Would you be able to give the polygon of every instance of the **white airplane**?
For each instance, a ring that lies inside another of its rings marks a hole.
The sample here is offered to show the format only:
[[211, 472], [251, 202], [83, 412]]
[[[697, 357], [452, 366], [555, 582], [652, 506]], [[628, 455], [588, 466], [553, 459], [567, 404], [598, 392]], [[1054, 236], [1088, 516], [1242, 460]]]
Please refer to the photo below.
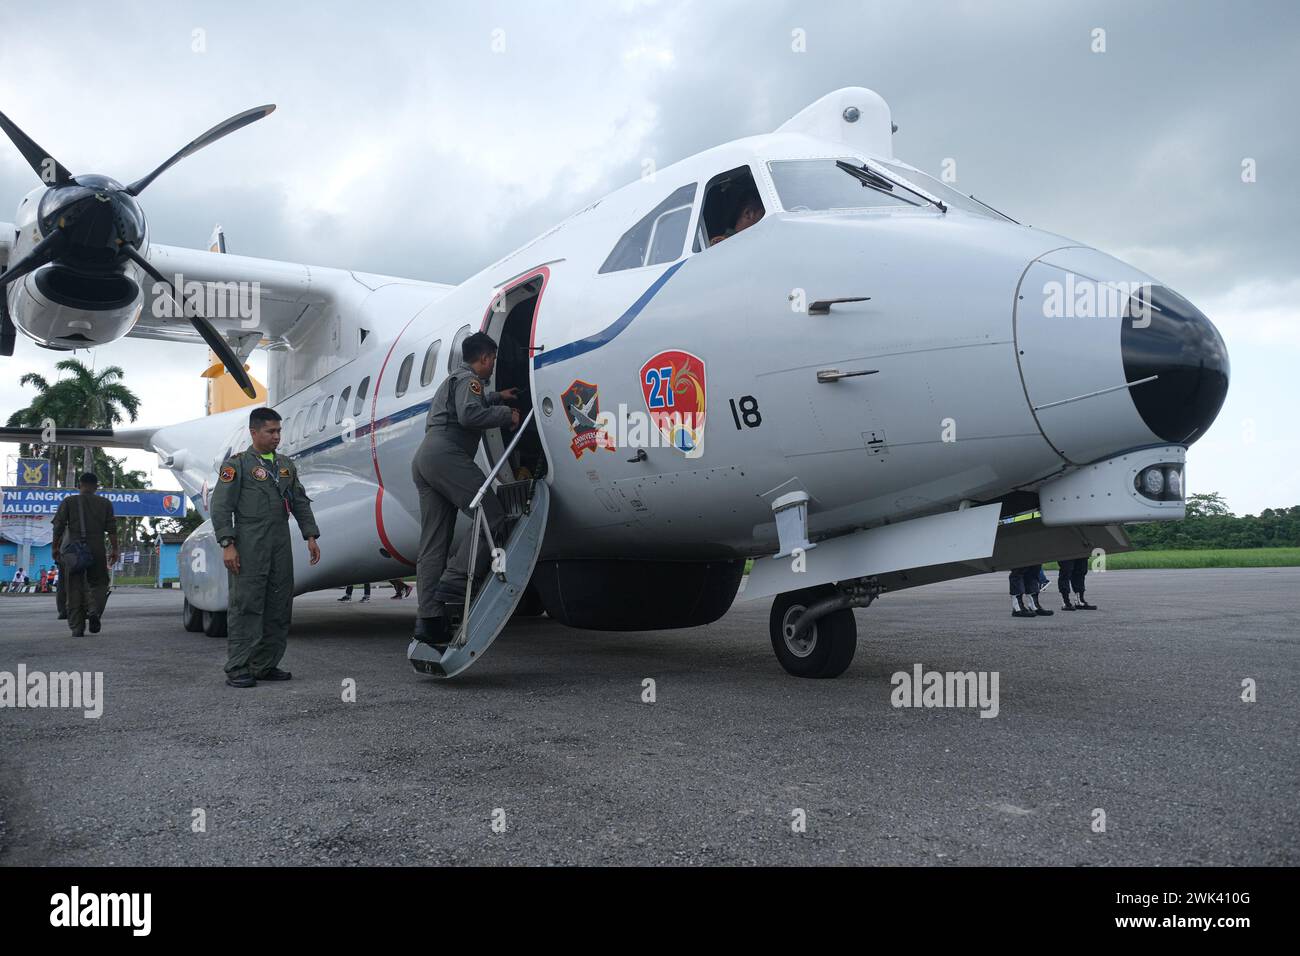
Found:
[[[740, 599], [772, 598], [769, 635], [780, 664], [799, 677], [836, 677], [850, 664], [856, 645], [855, 609], [884, 592], [980, 573], [1128, 548], [1120, 522], [1184, 518], [1185, 449], [1212, 423], [1226, 395], [1229, 367], [1222, 337], [1195, 306], [1138, 269], [1071, 239], [1020, 224], [893, 157], [890, 108], [869, 89], [844, 88], [817, 100], [770, 134], [740, 139], [694, 155], [600, 199], [457, 286], [150, 244], [137, 196], [166, 166], [272, 110], [251, 110], [210, 131], [150, 175], [126, 188], [103, 176], [73, 176], [1, 115], [0, 123], [46, 183], [24, 199], [0, 243], [8, 353], [18, 330], [45, 348], [102, 346], [125, 335], [210, 346], [244, 385], [243, 360], [258, 346], [268, 349], [269, 400], [286, 420], [282, 450], [296, 459], [322, 529], [322, 562], [310, 567], [299, 543], [298, 593], [410, 573], [418, 550], [419, 512], [410, 467], [430, 400], [472, 330], [485, 329], [501, 346], [493, 388], [525, 388], [519, 433], [486, 435], [479, 459], [517, 521], [507, 542], [493, 542], [494, 569], [446, 652], [413, 641], [409, 655], [418, 671], [449, 677], [479, 658], [513, 613], [541, 613], [574, 627], [619, 631], [689, 627], [714, 622], [737, 600], [747, 559], [754, 559]], [[248, 443], [247, 408], [162, 427], [62, 434], [62, 441], [154, 450], [204, 512], [218, 465]], [[223, 633], [227, 581], [208, 522], [188, 539], [182, 577], [185, 627]], [[255, 311], [221, 307], [253, 288]], [[179, 285], [190, 305], [182, 318], [166, 282]], [[7, 428], [0, 439], [30, 441], [31, 433]], [[1042, 520], [1003, 520], [1036, 509]]]

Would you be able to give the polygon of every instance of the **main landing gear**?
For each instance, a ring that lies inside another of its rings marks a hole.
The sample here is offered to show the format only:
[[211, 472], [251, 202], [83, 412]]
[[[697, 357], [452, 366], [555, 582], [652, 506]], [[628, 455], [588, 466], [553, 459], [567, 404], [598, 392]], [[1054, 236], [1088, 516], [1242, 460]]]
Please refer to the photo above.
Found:
[[773, 602], [769, 622], [771, 641], [778, 660], [789, 674], [807, 678], [836, 678], [847, 669], [856, 651], [857, 629], [853, 608], [868, 606], [880, 592], [874, 582], [853, 582], [839, 585], [825, 585], [777, 595]]

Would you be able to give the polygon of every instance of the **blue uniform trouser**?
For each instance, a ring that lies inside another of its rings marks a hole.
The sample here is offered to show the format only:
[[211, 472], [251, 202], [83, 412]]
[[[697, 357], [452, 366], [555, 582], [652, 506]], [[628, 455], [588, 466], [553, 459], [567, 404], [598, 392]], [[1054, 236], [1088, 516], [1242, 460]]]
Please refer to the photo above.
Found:
[[1012, 597], [1019, 597], [1023, 595], [1037, 595], [1040, 589], [1039, 576], [1042, 564], [1013, 569], [1010, 573], [1010, 593]]
[[1077, 594], [1083, 595], [1085, 588], [1085, 577], [1088, 571], [1088, 558], [1083, 558], [1059, 560], [1060, 571], [1058, 577], [1058, 588], [1062, 595], [1068, 595], [1072, 589]]

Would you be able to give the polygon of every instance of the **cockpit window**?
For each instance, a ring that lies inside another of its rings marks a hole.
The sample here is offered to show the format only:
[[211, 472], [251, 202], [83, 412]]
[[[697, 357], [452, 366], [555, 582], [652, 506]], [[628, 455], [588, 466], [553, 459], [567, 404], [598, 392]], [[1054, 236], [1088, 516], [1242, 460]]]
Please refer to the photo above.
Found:
[[599, 270], [601, 274], [675, 261], [683, 253], [697, 185], [692, 183], [675, 191], [622, 236]]
[[1014, 222], [1008, 217], [993, 208], [926, 174], [896, 161], [874, 160], [884, 168], [936, 196], [950, 206], [958, 208], [964, 211], [993, 218], [999, 218]]
[[749, 166], [742, 166], [717, 175], [707, 183], [700, 219], [702, 226], [697, 232], [693, 248], [697, 252], [716, 244], [756, 223], [764, 217], [766, 211]]
[[[847, 210], [905, 205], [925, 205], [924, 199], [902, 187], [891, 188], [887, 180], [880, 181], [883, 188], [870, 188], [838, 167], [836, 159], [769, 161], [772, 178], [784, 208], [792, 212]], [[873, 159], [872, 162], [890, 174], [939, 198], [947, 206], [990, 218], [1009, 218], [938, 180], [899, 162]], [[859, 158], [842, 160], [858, 168], [864, 162]]]
[[916, 205], [908, 199], [866, 187], [837, 167], [834, 159], [771, 161], [768, 165], [782, 205], [789, 212], [848, 210], [878, 207]]

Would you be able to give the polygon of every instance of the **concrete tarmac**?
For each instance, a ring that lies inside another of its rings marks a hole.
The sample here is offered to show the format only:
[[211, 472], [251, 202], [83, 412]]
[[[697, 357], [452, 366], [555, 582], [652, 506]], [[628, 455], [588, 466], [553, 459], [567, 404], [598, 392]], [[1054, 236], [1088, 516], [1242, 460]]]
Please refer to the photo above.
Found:
[[[451, 683], [416, 675], [404, 658], [415, 605], [377, 587], [369, 605], [336, 603], [340, 590], [298, 598], [286, 666], [295, 679], [238, 691], [223, 683], [225, 642], [181, 629], [179, 592], [121, 588], [111, 596], [103, 633], [74, 639], [54, 616], [53, 597], [0, 595], [0, 672], [102, 671], [103, 714], [94, 720], [73, 709], [0, 709], [0, 864], [124, 865], [295, 864], [797, 864], [1296, 865], [1300, 859], [1300, 569], [1115, 571], [1088, 576], [1097, 611], [1012, 620], [1004, 574], [892, 593], [857, 613], [859, 644], [853, 665], [839, 680], [811, 681], [786, 676], [768, 644], [768, 602], [739, 603], [714, 625], [678, 631], [611, 634], [571, 630], [543, 618], [514, 621], [479, 664]], [[976, 708], [895, 708], [891, 674], [927, 670], [998, 672], [999, 714], [983, 719]], [[1245, 679], [1255, 682], [1256, 702], [1241, 700]], [[646, 679], [654, 680], [655, 703], [642, 702]]]

